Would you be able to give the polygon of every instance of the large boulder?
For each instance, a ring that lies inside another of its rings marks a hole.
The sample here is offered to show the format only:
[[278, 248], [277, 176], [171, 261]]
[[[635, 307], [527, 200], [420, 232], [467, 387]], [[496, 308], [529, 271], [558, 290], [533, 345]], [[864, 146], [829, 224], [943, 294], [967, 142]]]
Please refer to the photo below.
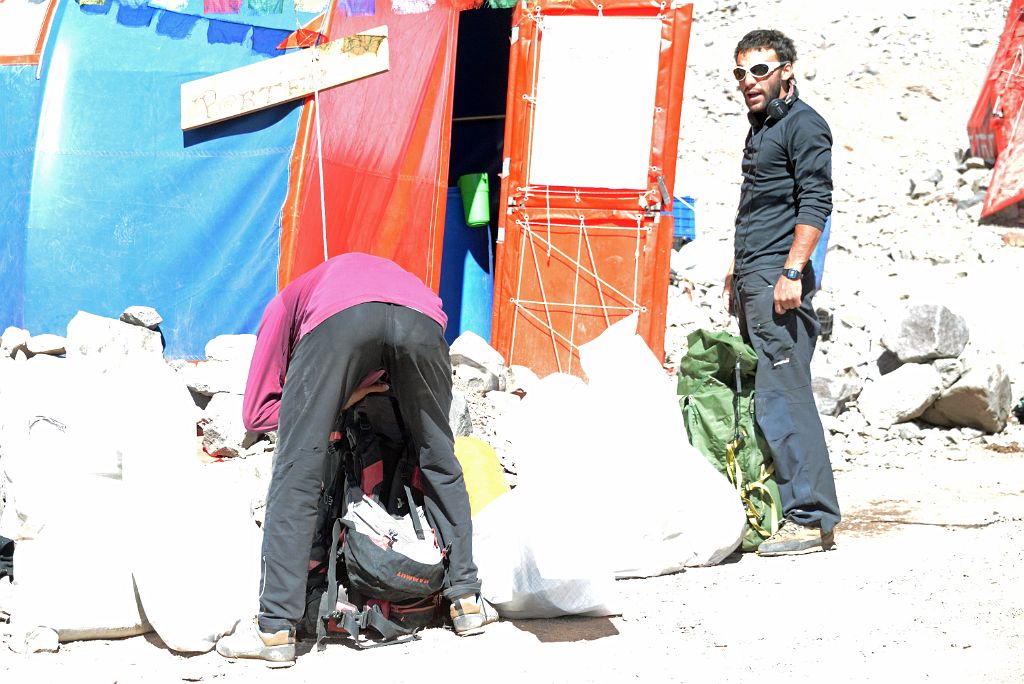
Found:
[[903, 363], [928, 361], [934, 359], [958, 357], [963, 351], [969, 339], [969, 331], [965, 320], [942, 305], [928, 304], [921, 304], [907, 307], [882, 337], [883, 346], [895, 354]]
[[873, 427], [887, 427], [919, 417], [938, 397], [942, 389], [942, 380], [938, 372], [931, 364], [906, 364], [868, 384], [858, 398], [858, 406], [862, 414]]
[[504, 358], [478, 335], [467, 330], [452, 343], [450, 350], [450, 357], [454, 374], [471, 390], [482, 394], [492, 390], [505, 390], [507, 369]]
[[66, 354], [68, 358], [88, 357], [91, 362], [98, 363], [105, 367], [117, 367], [126, 360], [163, 361], [163, 345], [161, 336], [158, 332], [113, 319], [102, 317], [80, 310], [67, 325]]
[[942, 393], [936, 402], [921, 416], [924, 420], [935, 425], [950, 427], [970, 427], [989, 433], [1001, 432], [1006, 426], [1012, 405], [1012, 391], [1009, 377], [999, 363], [993, 360], [974, 359], [972, 367], [956, 382]]

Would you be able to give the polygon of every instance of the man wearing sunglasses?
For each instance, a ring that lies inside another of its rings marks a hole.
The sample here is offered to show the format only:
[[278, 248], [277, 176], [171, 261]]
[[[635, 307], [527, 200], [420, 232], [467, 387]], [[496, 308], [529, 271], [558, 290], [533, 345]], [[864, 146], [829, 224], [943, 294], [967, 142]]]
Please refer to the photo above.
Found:
[[833, 528], [841, 519], [826, 442], [811, 388], [810, 363], [820, 326], [812, 305], [816, 278], [810, 258], [832, 208], [831, 133], [824, 119], [798, 97], [793, 67], [797, 55], [792, 41], [778, 30], [754, 30], [743, 37], [736, 48], [733, 75], [744, 98], [751, 127], [746, 138], [741, 168], [743, 177], [735, 227], [734, 260], [725, 280], [726, 307], [737, 316], [742, 336], [758, 353], [758, 365], [755, 382], [755, 407], [758, 423], [770, 446], [785, 519], [779, 531], [761, 544], [757, 553], [770, 556], [831, 549], [834, 545]]

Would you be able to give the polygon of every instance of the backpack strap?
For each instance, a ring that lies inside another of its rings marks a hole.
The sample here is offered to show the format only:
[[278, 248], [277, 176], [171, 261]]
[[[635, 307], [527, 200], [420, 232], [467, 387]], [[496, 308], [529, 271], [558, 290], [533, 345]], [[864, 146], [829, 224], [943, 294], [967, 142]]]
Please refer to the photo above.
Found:
[[342, 527], [341, 518], [336, 518], [333, 524], [331, 548], [328, 556], [327, 589], [321, 597], [318, 613], [316, 642], [318, 651], [323, 651], [326, 647], [324, 640], [327, 635], [326, 625], [330, 615], [336, 612], [339, 592], [339, 583], [337, 579], [337, 562], [339, 538], [341, 534]]

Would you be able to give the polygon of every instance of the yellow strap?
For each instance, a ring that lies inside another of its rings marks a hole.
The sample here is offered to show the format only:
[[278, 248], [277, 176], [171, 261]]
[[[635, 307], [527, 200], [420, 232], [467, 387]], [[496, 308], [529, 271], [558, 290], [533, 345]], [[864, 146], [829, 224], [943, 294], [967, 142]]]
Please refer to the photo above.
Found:
[[[760, 476], [756, 481], [747, 484], [743, 484], [743, 473], [736, 460], [736, 452], [741, 444], [739, 438], [726, 445], [726, 471], [728, 478], [738, 492], [746, 510], [746, 516], [751, 527], [760, 535], [766, 538], [778, 531], [779, 523], [774, 497], [765, 485], [766, 480], [774, 473], [774, 463], [766, 468], [762, 462]], [[761, 524], [762, 513], [758, 511], [754, 501], [755, 496], [763, 506], [768, 506], [769, 529], [765, 529]]]

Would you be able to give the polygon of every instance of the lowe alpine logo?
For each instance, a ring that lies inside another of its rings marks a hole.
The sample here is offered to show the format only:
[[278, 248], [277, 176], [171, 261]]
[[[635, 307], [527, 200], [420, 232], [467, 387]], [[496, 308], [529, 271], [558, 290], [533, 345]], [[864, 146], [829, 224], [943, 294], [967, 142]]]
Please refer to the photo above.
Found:
[[429, 580], [413, 576], [401, 571], [397, 571], [396, 574], [397, 577], [410, 581], [422, 584], [427, 585], [429, 584]]

